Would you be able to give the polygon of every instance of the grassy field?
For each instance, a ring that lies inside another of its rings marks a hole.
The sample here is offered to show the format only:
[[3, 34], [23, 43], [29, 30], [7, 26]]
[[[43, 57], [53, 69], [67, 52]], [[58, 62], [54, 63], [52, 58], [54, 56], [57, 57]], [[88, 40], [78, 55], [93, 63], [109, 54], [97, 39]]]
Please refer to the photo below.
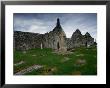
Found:
[[18, 65], [14, 65], [14, 74], [22, 70], [34, 65], [39, 65], [44, 67], [37, 70], [35, 68], [33, 71], [25, 73], [24, 75], [97, 75], [97, 51], [96, 47], [87, 48], [85, 47], [80, 47], [82, 48], [77, 48], [71, 51], [71, 53], [64, 54], [60, 54], [54, 53], [55, 52], [51, 50], [53, 49], [35, 49], [29, 50], [25, 52], [18, 51], [14, 51], [14, 64], [19, 63], [21, 61], [25, 62], [23, 63]]

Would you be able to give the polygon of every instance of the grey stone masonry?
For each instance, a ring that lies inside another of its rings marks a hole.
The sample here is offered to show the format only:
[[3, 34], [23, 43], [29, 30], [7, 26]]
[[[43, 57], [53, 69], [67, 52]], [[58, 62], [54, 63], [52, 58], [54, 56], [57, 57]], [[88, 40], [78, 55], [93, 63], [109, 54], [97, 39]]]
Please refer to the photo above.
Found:
[[54, 29], [48, 33], [43, 34], [35, 33], [24, 32], [18, 31], [14, 31], [14, 49], [19, 50], [25, 50], [37, 48], [41, 48], [41, 44], [42, 46], [42, 48], [53, 48], [51, 49], [58, 51], [56, 50], [61, 51], [67, 51], [67, 49], [71, 49], [75, 47], [86, 46], [90, 46], [94, 44], [94, 38], [92, 38], [90, 34], [88, 32], [84, 35], [82, 35], [79, 29], [75, 29], [77, 30], [72, 34], [71, 38], [66, 38], [66, 35], [62, 28], [60, 23], [60, 19], [58, 17], [56, 25]]

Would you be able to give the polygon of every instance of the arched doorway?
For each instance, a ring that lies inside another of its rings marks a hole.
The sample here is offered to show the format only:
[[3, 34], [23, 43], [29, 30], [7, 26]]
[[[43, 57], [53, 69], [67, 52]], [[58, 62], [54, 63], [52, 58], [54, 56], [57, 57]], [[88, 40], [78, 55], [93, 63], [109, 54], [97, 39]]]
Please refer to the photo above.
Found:
[[87, 46], [87, 41], [85, 44], [86, 48]]
[[59, 41], [57, 44], [57, 48], [59, 51], [60, 46], [59, 45]]

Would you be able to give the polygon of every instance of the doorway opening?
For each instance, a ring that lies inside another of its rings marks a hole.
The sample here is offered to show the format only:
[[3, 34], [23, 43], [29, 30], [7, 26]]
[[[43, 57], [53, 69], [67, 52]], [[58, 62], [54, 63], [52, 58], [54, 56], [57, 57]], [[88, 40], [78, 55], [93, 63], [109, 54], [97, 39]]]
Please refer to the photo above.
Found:
[[59, 45], [59, 41], [57, 44], [57, 48], [59, 51], [60, 46]]

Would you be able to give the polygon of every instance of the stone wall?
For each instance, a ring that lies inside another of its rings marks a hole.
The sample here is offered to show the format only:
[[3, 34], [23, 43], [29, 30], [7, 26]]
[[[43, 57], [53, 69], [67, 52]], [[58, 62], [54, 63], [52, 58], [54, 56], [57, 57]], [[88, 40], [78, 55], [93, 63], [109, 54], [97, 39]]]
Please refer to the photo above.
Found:
[[41, 44], [43, 48], [51, 48], [55, 50], [63, 51], [67, 51], [67, 49], [71, 49], [76, 47], [85, 46], [90, 46], [94, 44], [94, 38], [92, 38], [90, 34], [88, 32], [84, 35], [83, 36], [78, 28], [72, 35], [71, 38], [66, 38], [66, 35], [61, 26], [60, 23], [59, 19], [57, 19], [57, 23], [54, 29], [48, 33], [42, 34], [36, 33], [22, 32], [18, 31], [14, 31], [14, 48], [17, 50], [26, 50], [36, 48], [41, 48]]
[[34, 48], [39, 48], [42, 41], [42, 35], [37, 33], [31, 33], [25, 32], [15, 31], [14, 34], [14, 44], [15, 42], [14, 46], [16, 50], [26, 50]]
[[45, 48], [51, 48], [55, 50], [59, 50], [57, 49], [62, 50], [66, 50], [66, 36], [61, 32], [54, 32], [52, 31], [48, 33], [43, 34], [33, 33], [26, 32], [14, 31], [14, 46], [16, 50], [26, 50], [34, 48], [41, 48], [41, 43], [42, 45], [42, 47]]
[[64, 32], [57, 32], [53, 31], [55, 32], [52, 31], [48, 33], [43, 34], [33, 33], [25, 32], [15, 31], [14, 34], [14, 46], [16, 50], [26, 50], [34, 48], [40, 48], [41, 46], [42, 43], [42, 47], [45, 48], [51, 48], [55, 50], [59, 50], [57, 49], [65, 51], [68, 49], [71, 49], [76, 47], [85, 46], [90, 46], [94, 44], [94, 38], [92, 38], [88, 32], [84, 35], [83, 36], [80, 32], [79, 33], [77, 29], [73, 34], [71, 38], [66, 38], [66, 36]]
[[88, 32], [84, 35], [83, 36], [78, 28], [73, 34], [70, 40], [71, 42], [71, 47], [70, 45], [71, 48], [83, 46], [90, 46], [94, 44], [94, 38], [91, 37], [91, 36]]
[[52, 31], [43, 35], [43, 40], [42, 38], [43, 42], [42, 40], [43, 46], [45, 48], [51, 48], [55, 50], [67, 51], [66, 50], [66, 36], [63, 32], [53, 31], [55, 32]]

